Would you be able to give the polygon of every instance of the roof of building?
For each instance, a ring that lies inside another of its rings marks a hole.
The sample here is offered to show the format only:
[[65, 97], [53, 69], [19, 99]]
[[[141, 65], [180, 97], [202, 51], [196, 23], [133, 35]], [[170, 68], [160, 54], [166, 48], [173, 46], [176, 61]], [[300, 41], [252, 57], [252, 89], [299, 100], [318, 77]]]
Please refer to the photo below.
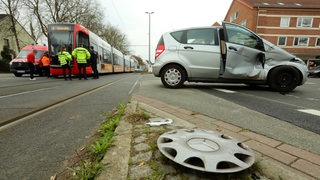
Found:
[[218, 22], [214, 22], [216, 23], [212, 24], [212, 26], [220, 26], [222, 25]]
[[277, 8], [299, 8], [297, 9], [306, 8], [320, 8], [320, 1], [318, 0], [239, 0], [252, 6], [252, 7]]
[[9, 15], [6, 14], [0, 14], [0, 20]]

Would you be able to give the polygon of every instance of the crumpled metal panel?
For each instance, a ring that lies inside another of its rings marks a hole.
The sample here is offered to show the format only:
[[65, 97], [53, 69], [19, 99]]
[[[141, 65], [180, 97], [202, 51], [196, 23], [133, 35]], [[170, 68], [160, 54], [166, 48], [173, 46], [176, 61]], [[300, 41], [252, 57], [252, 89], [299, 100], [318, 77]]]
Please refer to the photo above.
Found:
[[147, 125], [152, 126], [156, 126], [167, 125], [171, 125], [173, 122], [173, 120], [169, 118], [164, 119], [162, 118], [150, 118], [149, 121], [151, 122], [146, 123]]

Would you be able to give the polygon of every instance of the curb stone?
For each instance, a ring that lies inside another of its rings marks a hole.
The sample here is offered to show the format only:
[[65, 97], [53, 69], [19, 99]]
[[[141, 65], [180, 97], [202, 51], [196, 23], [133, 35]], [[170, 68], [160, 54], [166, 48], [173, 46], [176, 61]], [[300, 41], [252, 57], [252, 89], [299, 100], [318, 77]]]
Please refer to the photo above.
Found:
[[[125, 120], [125, 116], [121, 120], [116, 130], [116, 134], [114, 142], [115, 146], [109, 149], [104, 158], [102, 162], [106, 167], [105, 171], [99, 176], [98, 180], [113, 179], [125, 180], [129, 178], [137, 179], [149, 176], [153, 171], [145, 166], [139, 167], [140, 166], [133, 167], [129, 167], [129, 164], [133, 162], [130, 156], [130, 150], [132, 141], [132, 134], [135, 128], [134, 126]], [[309, 180], [316, 179], [293, 168], [286, 165], [259, 152], [255, 151], [256, 157], [256, 161], [259, 165], [259, 170], [267, 177], [260, 177], [260, 179], [290, 179]], [[204, 125], [194, 124], [175, 116], [171, 113], [168, 113], [157, 108], [152, 106], [150, 102], [148, 104], [140, 101], [136, 99], [127, 105], [126, 112], [127, 115], [131, 113], [136, 112], [138, 106], [146, 112], [158, 117], [166, 118], [170, 118], [174, 121], [174, 125], [179, 128], [188, 128], [207, 127]], [[211, 130], [216, 130], [218, 129], [213, 129], [208, 126]], [[213, 126], [214, 128], [217, 126]]]

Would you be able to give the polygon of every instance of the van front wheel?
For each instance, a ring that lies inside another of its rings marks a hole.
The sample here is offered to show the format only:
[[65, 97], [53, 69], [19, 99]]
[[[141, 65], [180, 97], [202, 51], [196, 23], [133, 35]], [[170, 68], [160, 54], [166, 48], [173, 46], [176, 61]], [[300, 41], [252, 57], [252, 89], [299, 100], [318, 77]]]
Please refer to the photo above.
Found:
[[24, 74], [19, 73], [15, 73], [13, 74], [17, 77], [20, 77]]
[[279, 67], [271, 71], [271, 73], [269, 77], [269, 85], [273, 90], [281, 92], [289, 92], [296, 88], [301, 78], [299, 73], [295, 68], [291, 67], [287, 67], [283, 66], [284, 67]]
[[183, 85], [186, 79], [186, 74], [184, 70], [180, 66], [176, 65], [169, 65], [165, 67], [161, 74], [161, 80], [163, 84], [166, 88], [181, 88]]

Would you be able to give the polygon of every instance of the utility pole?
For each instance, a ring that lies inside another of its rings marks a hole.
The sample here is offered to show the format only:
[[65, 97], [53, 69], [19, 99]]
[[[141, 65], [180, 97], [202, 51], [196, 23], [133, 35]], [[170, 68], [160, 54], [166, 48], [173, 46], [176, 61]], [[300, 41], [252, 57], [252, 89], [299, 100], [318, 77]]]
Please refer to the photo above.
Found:
[[148, 45], [149, 49], [149, 53], [148, 51], [149, 55], [149, 61], [151, 64], [151, 14], [155, 13], [153, 12], [146, 12], [144, 13], [148, 14], [149, 18], [149, 43]]

